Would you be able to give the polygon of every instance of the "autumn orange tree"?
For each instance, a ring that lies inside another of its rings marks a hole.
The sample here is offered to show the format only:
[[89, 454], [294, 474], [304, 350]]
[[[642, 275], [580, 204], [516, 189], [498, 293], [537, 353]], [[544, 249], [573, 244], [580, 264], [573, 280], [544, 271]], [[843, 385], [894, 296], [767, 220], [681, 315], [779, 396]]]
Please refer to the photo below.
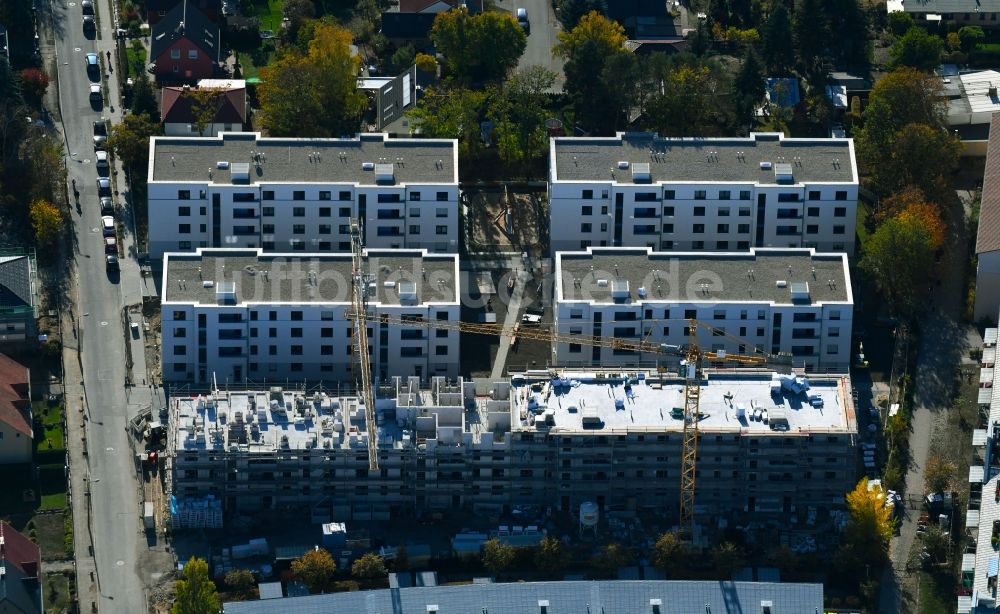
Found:
[[894, 528], [894, 520], [891, 506], [886, 505], [886, 493], [880, 484], [874, 483], [869, 486], [868, 478], [862, 478], [851, 492], [846, 495], [846, 503], [850, 517], [849, 521], [845, 528], [844, 539], [845, 545], [853, 549], [856, 555], [866, 562], [877, 563], [884, 562], [887, 552], [888, 543], [892, 536]]
[[925, 291], [928, 280], [928, 271], [933, 267], [935, 250], [939, 247], [943, 232], [939, 223], [931, 228], [924, 217], [930, 217], [925, 208], [912, 204], [907, 210], [883, 222], [867, 239], [862, 246], [862, 257], [858, 264], [870, 277], [893, 313], [906, 317], [911, 317], [917, 314], [924, 305]]
[[42, 199], [37, 199], [31, 203], [29, 213], [34, 234], [36, 246], [40, 252], [45, 252], [55, 247], [62, 233], [65, 221], [62, 211], [52, 203]]

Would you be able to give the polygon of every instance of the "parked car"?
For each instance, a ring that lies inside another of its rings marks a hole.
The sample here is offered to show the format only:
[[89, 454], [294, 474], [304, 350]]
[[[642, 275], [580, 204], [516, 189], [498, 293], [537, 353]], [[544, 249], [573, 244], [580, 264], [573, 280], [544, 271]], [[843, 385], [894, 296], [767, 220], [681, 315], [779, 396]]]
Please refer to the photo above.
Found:
[[98, 57], [96, 53], [87, 53], [85, 56], [85, 63], [88, 74], [93, 74], [99, 72], [99, 61]]
[[530, 24], [528, 19], [527, 12], [525, 8], [517, 8], [516, 11], [516, 16], [518, 24], [524, 29], [526, 33], [530, 33]]
[[110, 180], [106, 177], [99, 177], [97, 180], [97, 184], [99, 196], [111, 196], [111, 189]]
[[105, 260], [106, 264], [106, 268], [108, 272], [115, 272], [119, 271], [119, 260], [117, 255], [106, 254]]
[[81, 4], [83, 15], [94, 15], [94, 9], [92, 0], [82, 0]]
[[96, 30], [96, 23], [93, 15], [84, 15], [82, 21], [84, 31]]
[[113, 214], [114, 210], [114, 206], [111, 197], [104, 196], [100, 198], [100, 202], [101, 210], [102, 215], [108, 215]]
[[102, 224], [102, 230], [105, 237], [115, 237], [115, 222], [113, 216], [104, 216], [101, 218]]
[[109, 155], [107, 151], [100, 150], [96, 152], [96, 166], [99, 170], [102, 169], [109, 169]]
[[117, 239], [113, 236], [109, 236], [104, 238], [105, 246], [105, 253], [109, 254], [118, 255], [118, 250]]
[[99, 121], [95, 121], [93, 125], [94, 129], [94, 143], [95, 149], [100, 149], [104, 147], [108, 137], [107, 123], [103, 119]]
[[90, 84], [90, 91], [89, 96], [92, 101], [101, 102], [103, 98], [103, 93], [100, 85], [96, 83]]

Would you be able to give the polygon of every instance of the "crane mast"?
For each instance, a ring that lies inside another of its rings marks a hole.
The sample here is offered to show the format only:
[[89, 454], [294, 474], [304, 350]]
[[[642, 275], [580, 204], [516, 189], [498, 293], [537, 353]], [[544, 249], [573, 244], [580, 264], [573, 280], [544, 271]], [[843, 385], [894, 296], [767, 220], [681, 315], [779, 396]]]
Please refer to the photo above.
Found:
[[693, 540], [694, 534], [694, 518], [696, 491], [698, 432], [698, 422], [700, 414], [700, 364], [702, 356], [697, 339], [697, 323], [691, 319], [689, 326], [689, 344], [685, 361], [683, 365], [685, 381], [684, 390], [684, 406], [681, 463], [679, 524], [681, 531], [688, 531]]
[[374, 398], [367, 330], [367, 321], [369, 317], [367, 310], [367, 302], [368, 286], [372, 279], [365, 264], [360, 226], [359, 222], [351, 225], [352, 255], [352, 310], [349, 315], [353, 321], [355, 364], [360, 372], [360, 395], [364, 405], [367, 435], [367, 443], [370, 471], [378, 471], [377, 425], [374, 413]]

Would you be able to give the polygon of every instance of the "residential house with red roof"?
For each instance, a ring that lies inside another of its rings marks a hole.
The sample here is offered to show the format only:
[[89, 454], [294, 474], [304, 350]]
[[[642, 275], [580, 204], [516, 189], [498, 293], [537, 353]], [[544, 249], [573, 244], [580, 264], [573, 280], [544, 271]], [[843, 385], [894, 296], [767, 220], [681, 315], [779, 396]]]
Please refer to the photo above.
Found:
[[191, 82], [213, 76], [218, 65], [220, 52], [220, 27], [203, 14], [191, 0], [182, 0], [153, 26], [150, 56], [155, 64], [154, 73], [159, 81], [182, 82]]
[[30, 384], [29, 369], [4, 354], [0, 354], [0, 464], [29, 463], [32, 459], [33, 432], [30, 399]]
[[41, 556], [39, 546], [8, 524], [0, 522], [0, 614], [42, 614], [43, 610], [41, 571]]
[[[181, 2], [178, 0], [146, 0], [146, 16], [148, 24], [152, 27], [170, 12], [174, 8]], [[214, 22], [218, 22], [222, 4], [221, 0], [192, 0], [197, 8], [207, 17]]]
[[398, 41], [411, 40], [427, 39], [436, 14], [461, 7], [466, 7], [472, 15], [483, 12], [483, 0], [399, 0], [397, 5], [382, 13], [382, 33], [390, 39]]
[[[164, 125], [164, 134], [168, 136], [217, 136], [223, 132], [238, 132], [243, 131], [247, 122], [247, 102], [245, 81], [234, 79], [203, 79], [198, 82], [197, 87], [186, 86], [168, 86], [161, 89], [161, 119]], [[201, 119], [206, 121], [199, 133], [199, 116], [201, 103], [190, 93], [209, 91], [216, 93], [206, 101], [209, 106], [207, 111], [212, 114]]]

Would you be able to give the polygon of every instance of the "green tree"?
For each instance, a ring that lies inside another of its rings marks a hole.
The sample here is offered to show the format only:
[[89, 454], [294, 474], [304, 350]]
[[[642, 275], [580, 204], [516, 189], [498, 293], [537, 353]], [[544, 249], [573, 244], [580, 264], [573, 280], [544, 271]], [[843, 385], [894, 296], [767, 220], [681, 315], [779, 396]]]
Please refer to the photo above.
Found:
[[978, 26], [964, 26], [958, 30], [958, 35], [960, 42], [960, 47], [962, 52], [969, 53], [973, 51], [979, 43], [985, 40], [985, 34], [982, 28]]
[[763, 40], [763, 58], [772, 76], [778, 76], [788, 74], [791, 62], [794, 55], [792, 30], [788, 11], [784, 4], [779, 2], [772, 5], [771, 11], [761, 33]]
[[749, 126], [753, 123], [756, 111], [764, 102], [766, 91], [762, 64], [754, 51], [750, 50], [735, 77], [732, 88], [737, 119], [741, 126]]
[[741, 548], [732, 542], [725, 541], [718, 544], [712, 551], [712, 557], [713, 565], [719, 574], [720, 579], [725, 580], [731, 580], [735, 572], [743, 567], [745, 563], [745, 559], [744, 554]]
[[933, 246], [931, 232], [915, 218], [904, 219], [898, 216], [884, 221], [863, 245], [863, 255], [859, 263], [861, 268], [868, 273], [893, 312], [905, 316], [913, 315], [924, 300], [927, 282], [927, 276], [933, 265]]
[[252, 572], [246, 569], [234, 569], [225, 575], [225, 582], [226, 586], [229, 590], [238, 594], [243, 598], [250, 596], [256, 584], [256, 580]]
[[548, 102], [547, 90], [553, 86], [556, 75], [542, 66], [533, 66], [516, 73], [491, 96], [487, 117], [493, 122], [499, 157], [507, 163], [518, 163], [539, 159], [548, 153], [549, 146], [549, 136], [544, 123], [547, 116], [545, 106]]
[[560, 540], [547, 534], [541, 541], [537, 547], [534, 558], [534, 562], [538, 570], [545, 574], [552, 575], [560, 573], [568, 563], [568, 556]]
[[146, 114], [151, 118], [156, 118], [159, 114], [159, 109], [154, 95], [152, 86], [145, 70], [141, 70], [133, 85], [131, 97], [131, 104], [130, 109], [133, 114]]
[[664, 573], [668, 579], [678, 579], [679, 572], [687, 566], [689, 551], [687, 544], [681, 540], [677, 533], [670, 531], [662, 534], [657, 540], [653, 547], [652, 558], [654, 565]]
[[212, 124], [214, 119], [226, 97], [224, 90], [213, 88], [191, 88], [183, 92], [182, 96], [190, 101], [195, 126], [198, 131], [199, 136], [205, 136], [205, 132]]
[[949, 490], [955, 475], [957, 468], [955, 464], [938, 456], [933, 456], [927, 460], [924, 473], [925, 488], [927, 492], [943, 492]]
[[291, 49], [261, 71], [262, 83], [258, 89], [263, 124], [271, 136], [300, 137], [336, 137], [357, 132], [361, 115], [367, 104], [367, 98], [357, 90], [357, 75], [361, 60], [350, 51], [351, 37], [348, 31], [333, 24], [320, 22], [312, 30], [307, 53], [303, 55]]
[[912, 15], [904, 11], [891, 11], [887, 16], [889, 32], [898, 37], [902, 36], [908, 31], [916, 25]]
[[632, 555], [624, 546], [616, 542], [612, 542], [603, 547], [594, 559], [593, 564], [596, 570], [604, 577], [612, 578], [616, 576], [618, 570], [628, 565], [632, 562]]
[[193, 556], [185, 565], [182, 572], [182, 578], [176, 582], [175, 600], [171, 610], [171, 614], [213, 614], [220, 611], [221, 607], [215, 586], [209, 576], [207, 563], [202, 559]]
[[65, 223], [65, 219], [61, 210], [50, 202], [39, 199], [32, 202], [30, 206], [30, 217], [35, 239], [35, 245], [39, 252], [45, 252], [55, 249], [62, 234]]
[[412, 44], [405, 44], [397, 49], [391, 56], [391, 64], [395, 73], [399, 73], [410, 68], [414, 63], [416, 56], [416, 50]]
[[607, 4], [605, 0], [559, 0], [558, 4], [559, 10], [559, 18], [564, 30], [570, 30], [575, 27], [584, 16], [592, 12], [596, 12], [602, 15], [607, 15]]
[[108, 145], [131, 173], [136, 174], [144, 180], [148, 162], [150, 137], [159, 134], [162, 126], [153, 122], [147, 114], [130, 114], [123, 116], [122, 121], [112, 127], [108, 140]]
[[494, 538], [484, 542], [482, 549], [482, 562], [485, 568], [491, 573], [495, 575], [507, 570], [513, 565], [515, 556], [514, 548], [507, 544], [502, 543], [498, 539]]
[[827, 17], [824, 12], [821, 0], [800, 0], [792, 19], [792, 28], [793, 38], [800, 64], [808, 75], [818, 69], [826, 48], [830, 44]]
[[336, 564], [332, 556], [327, 550], [320, 548], [315, 548], [306, 552], [300, 557], [292, 561], [291, 568], [293, 574], [307, 586], [312, 593], [322, 592], [329, 587], [332, 577], [336, 570]]
[[596, 44], [598, 54], [605, 57], [621, 50], [626, 40], [624, 27], [614, 21], [608, 19], [596, 11], [591, 11], [580, 19], [576, 26], [570, 30], [557, 33], [558, 41], [552, 52], [568, 60], [573, 60], [586, 44], [591, 43]]
[[283, 39], [290, 42], [296, 41], [300, 29], [305, 22], [315, 17], [316, 13], [316, 7], [312, 0], [284, 0], [282, 8], [284, 17], [288, 19], [282, 33]]
[[437, 14], [430, 33], [430, 38], [438, 51], [444, 55], [446, 64], [451, 74], [458, 80], [467, 85], [484, 81], [500, 81], [516, 66], [526, 46], [527, 36], [512, 15], [496, 12], [483, 12], [472, 17], [464, 7]]
[[950, 547], [950, 537], [946, 532], [936, 525], [931, 525], [920, 536], [925, 549], [933, 562], [941, 562], [946, 561]]
[[13, 167], [22, 172], [26, 170], [28, 188], [27, 195], [32, 199], [41, 199], [59, 203], [65, 196], [65, 170], [63, 141], [41, 129], [31, 129], [21, 146], [21, 159], [23, 163]]
[[418, 69], [427, 73], [436, 73], [437, 69], [437, 62], [433, 55], [422, 53], [417, 53], [414, 61]]
[[730, 89], [722, 81], [722, 73], [717, 66], [702, 59], [689, 55], [676, 56], [657, 70], [653, 69], [653, 80], [662, 84], [645, 99], [645, 110], [648, 126], [664, 136], [705, 136], [711, 131], [713, 114], [719, 109], [715, 101], [719, 98], [718, 93]]
[[945, 131], [922, 124], [910, 124], [905, 126], [894, 135], [887, 155], [883, 157], [883, 163], [875, 166], [872, 170], [873, 183], [883, 193], [893, 192], [909, 185], [917, 186], [934, 201], [939, 201], [947, 195], [949, 183], [948, 178], [953, 170], [957, 168], [961, 149], [960, 140]]
[[385, 576], [388, 573], [383, 558], [377, 554], [369, 552], [363, 555], [352, 563], [351, 570], [352, 575], [356, 578], [368, 580]]
[[912, 27], [890, 47], [890, 68], [897, 68], [905, 65], [922, 71], [929, 72], [939, 66], [943, 45], [941, 38], [930, 34], [920, 27]]
[[408, 114], [415, 128], [424, 136], [430, 138], [458, 138], [460, 158], [467, 160], [476, 156], [481, 147], [479, 116], [487, 97], [485, 92], [458, 87], [431, 87], [426, 90], [415, 106]]

